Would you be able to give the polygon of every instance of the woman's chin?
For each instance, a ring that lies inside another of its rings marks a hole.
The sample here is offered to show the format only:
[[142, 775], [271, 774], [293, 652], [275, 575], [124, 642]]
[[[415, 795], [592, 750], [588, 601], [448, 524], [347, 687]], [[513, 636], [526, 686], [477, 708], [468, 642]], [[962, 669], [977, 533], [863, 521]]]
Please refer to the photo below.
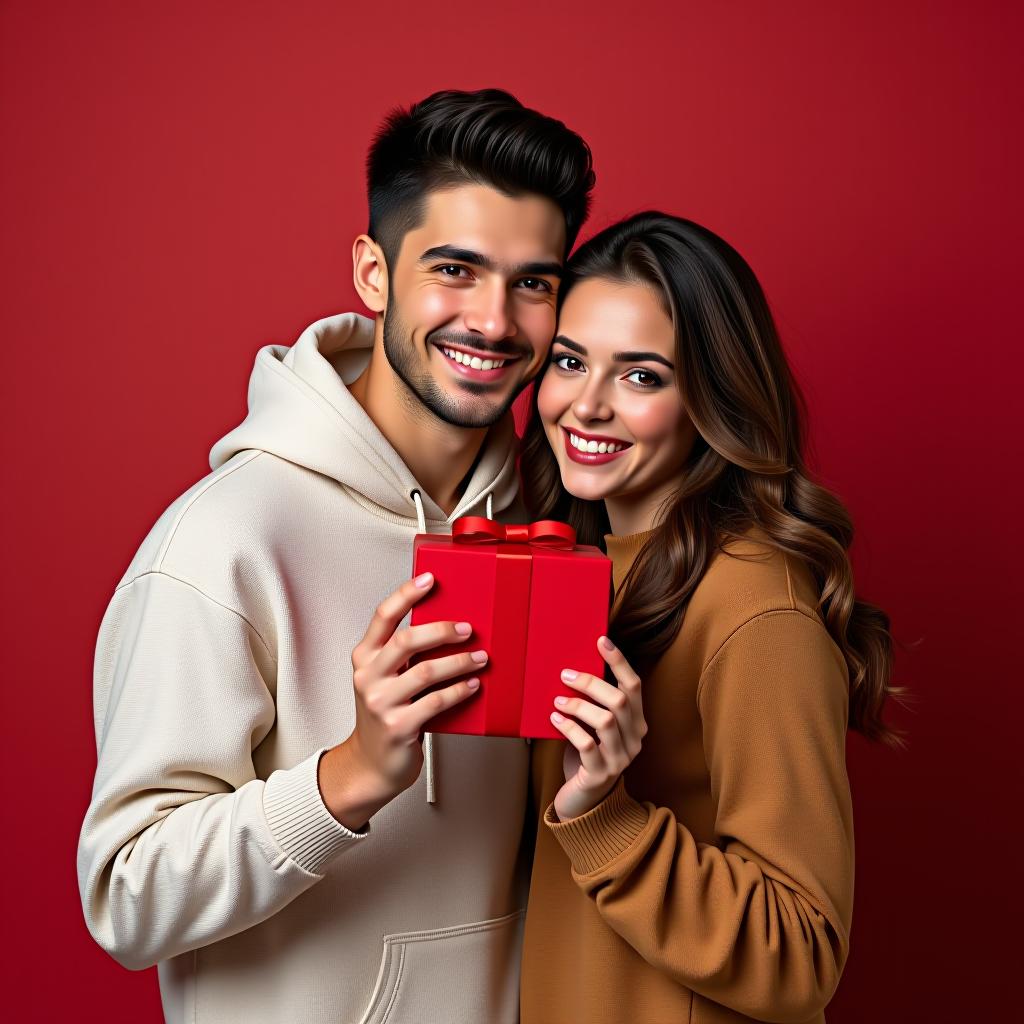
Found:
[[610, 494], [612, 489], [603, 485], [601, 481], [590, 479], [581, 479], [579, 474], [570, 472], [562, 475], [562, 486], [569, 494], [578, 499], [588, 501], [604, 501]]

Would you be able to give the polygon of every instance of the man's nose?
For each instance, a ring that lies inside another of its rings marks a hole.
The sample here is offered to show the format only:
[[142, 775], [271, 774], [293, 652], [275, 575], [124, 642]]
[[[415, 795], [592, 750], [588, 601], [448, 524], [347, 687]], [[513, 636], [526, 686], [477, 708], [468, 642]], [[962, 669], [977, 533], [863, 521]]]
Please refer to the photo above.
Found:
[[464, 316], [464, 321], [468, 330], [478, 333], [488, 341], [498, 341], [515, 334], [515, 327], [510, 312], [509, 297], [503, 281], [493, 279], [476, 288]]

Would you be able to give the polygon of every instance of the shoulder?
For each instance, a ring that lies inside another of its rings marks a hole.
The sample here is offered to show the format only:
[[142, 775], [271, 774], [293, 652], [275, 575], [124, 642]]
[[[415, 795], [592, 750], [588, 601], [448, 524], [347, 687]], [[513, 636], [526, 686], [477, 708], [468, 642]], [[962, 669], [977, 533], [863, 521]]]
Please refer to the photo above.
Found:
[[198, 481], [169, 505], [150, 529], [118, 585], [122, 588], [143, 574], [159, 572], [179, 578], [204, 590], [230, 569], [236, 555], [243, 550], [251, 551], [273, 535], [277, 509], [294, 508], [297, 497], [311, 485], [308, 479], [318, 475], [263, 451], [250, 450], [240, 452]]
[[747, 623], [767, 614], [784, 611], [793, 612], [823, 625], [818, 604], [818, 591], [809, 567], [803, 560], [778, 548], [761, 528], [753, 527], [743, 537], [725, 543], [712, 560], [691, 597], [684, 618], [683, 629], [688, 643], [700, 645], [702, 666], [706, 666], [732, 635]]

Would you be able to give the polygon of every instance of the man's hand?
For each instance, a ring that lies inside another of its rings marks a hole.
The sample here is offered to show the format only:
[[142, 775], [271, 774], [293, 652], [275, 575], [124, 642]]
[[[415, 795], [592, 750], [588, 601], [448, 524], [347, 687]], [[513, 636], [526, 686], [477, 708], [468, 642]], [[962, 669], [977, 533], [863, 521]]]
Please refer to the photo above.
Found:
[[397, 629], [397, 625], [434, 584], [433, 574], [427, 573], [405, 583], [379, 605], [362, 640], [352, 652], [353, 678], [356, 706], [356, 725], [352, 736], [322, 756], [317, 776], [324, 801], [333, 816], [349, 829], [360, 830], [374, 813], [414, 783], [423, 765], [422, 728], [435, 715], [470, 697], [481, 685], [477, 676], [423, 695], [423, 691], [445, 680], [479, 671], [487, 661], [486, 651], [461, 653], [423, 661], [406, 669], [410, 656], [442, 645], [462, 643], [472, 632], [471, 624], [442, 621]]

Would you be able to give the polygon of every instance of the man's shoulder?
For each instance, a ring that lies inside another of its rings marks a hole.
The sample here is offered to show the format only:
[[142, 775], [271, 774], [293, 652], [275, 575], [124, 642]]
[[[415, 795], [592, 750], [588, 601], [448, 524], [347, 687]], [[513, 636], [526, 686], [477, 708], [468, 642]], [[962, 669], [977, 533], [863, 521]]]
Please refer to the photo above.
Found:
[[165, 572], [171, 575], [193, 576], [198, 570], [204, 573], [230, 559], [232, 551], [259, 544], [261, 536], [272, 533], [276, 511], [285, 502], [293, 509], [304, 480], [316, 474], [262, 451], [249, 450], [240, 452], [199, 480], [170, 504], [151, 527], [120, 582], [119, 587], [146, 573]]

